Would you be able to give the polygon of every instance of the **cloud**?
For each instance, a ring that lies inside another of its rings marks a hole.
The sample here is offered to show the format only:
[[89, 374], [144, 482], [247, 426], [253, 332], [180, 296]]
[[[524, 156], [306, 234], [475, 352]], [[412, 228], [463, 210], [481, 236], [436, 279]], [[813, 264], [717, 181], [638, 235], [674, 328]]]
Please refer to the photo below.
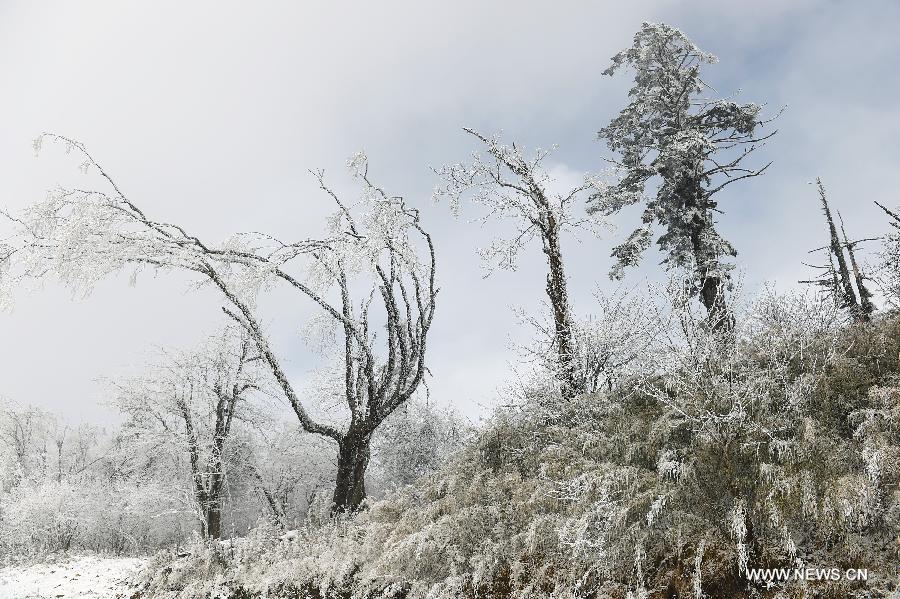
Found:
[[[507, 376], [508, 336], [526, 336], [509, 310], [510, 303], [541, 310], [544, 274], [540, 252], [524, 255], [520, 271], [484, 278], [474, 250], [493, 234], [452, 218], [445, 206], [430, 204], [434, 165], [465, 160], [474, 147], [461, 126], [498, 131], [528, 147], [561, 146], [554, 158], [561, 175], [601, 170], [606, 150], [595, 134], [626, 101], [627, 77], [600, 77], [611, 56], [628, 43], [642, 20], [671, 21], [721, 60], [709, 73], [723, 94], [743, 87], [742, 98], [790, 107], [778, 123], [780, 133], [759, 156], [776, 162], [767, 176], [730, 188], [722, 200], [721, 228], [737, 247], [749, 282], [806, 278], [801, 262], [823, 236], [814, 194], [804, 183], [821, 174], [853, 233], [872, 235], [883, 225], [870, 199], [896, 204], [889, 190], [898, 188], [896, 123], [898, 49], [893, 29], [898, 9], [886, 1], [859, 6], [834, 2], [675, 3], [395, 2], [354, 5], [283, 2], [26, 2], [5, 2], [0, 10], [0, 76], [7, 91], [0, 99], [0, 161], [6, 166], [1, 204], [16, 210], [39, 198], [59, 180], [84, 180], [73, 161], [55, 151], [33, 160], [30, 139], [47, 129], [83, 140], [129, 194], [157, 218], [179, 222], [206, 239], [221, 240], [234, 231], [262, 230], [290, 240], [318, 232], [330, 208], [306, 170], [322, 167], [341, 192], [353, 193], [343, 168], [346, 158], [362, 148], [369, 154], [373, 177], [420, 208], [438, 246], [442, 289], [431, 346], [432, 398], [477, 415]], [[16, 313], [0, 316], [0, 394], [74, 415], [103, 419], [94, 378], [134, 367], [150, 345], [183, 345], [202, 337], [218, 316], [218, 300], [211, 294], [185, 293], [185, 281], [174, 275], [142, 280], [134, 290], [118, 279], [103, 285], [86, 301], [74, 303], [55, 286], [21, 298]], [[296, 378], [305, 377], [316, 361], [295, 334], [313, 308], [287, 292], [277, 292], [264, 303], [266, 321]], [[593, 285], [605, 285], [613, 238], [566, 244], [576, 306], [588, 310]], [[658, 272], [652, 252], [635, 278]], [[620, 234], [629, 232], [636, 213], [619, 218]]]

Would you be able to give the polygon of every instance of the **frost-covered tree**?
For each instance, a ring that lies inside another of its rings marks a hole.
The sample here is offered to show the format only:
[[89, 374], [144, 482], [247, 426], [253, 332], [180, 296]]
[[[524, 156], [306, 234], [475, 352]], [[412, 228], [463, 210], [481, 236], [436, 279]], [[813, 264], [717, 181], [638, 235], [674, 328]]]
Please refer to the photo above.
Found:
[[24, 480], [39, 480], [47, 476], [55, 469], [51, 461], [54, 457], [52, 449], [53, 432], [59, 425], [55, 416], [43, 410], [29, 406], [21, 407], [9, 402], [1, 402], [0, 407], [0, 444], [3, 448], [6, 458], [3, 463], [4, 487], [15, 486]]
[[234, 454], [232, 434], [237, 421], [246, 421], [252, 412], [248, 403], [251, 395], [263, 389], [265, 372], [260, 372], [258, 365], [261, 360], [252, 342], [232, 327], [211, 338], [198, 350], [179, 354], [168, 353], [163, 363], [150, 369], [148, 374], [115, 385], [117, 406], [127, 417], [121, 435], [145, 447], [144, 453], [166, 453], [166, 448], [175, 448], [179, 454], [187, 456], [190, 491], [205, 537], [220, 538], [223, 502], [229, 482], [228, 470]]
[[13, 487], [24, 481], [54, 480], [59, 482], [84, 470], [101, 433], [89, 424], [72, 425], [54, 414], [32, 406], [21, 406], [0, 398], [0, 489]]
[[[355, 509], [365, 497], [365, 476], [372, 433], [383, 420], [415, 392], [424, 379], [426, 341], [435, 310], [435, 255], [430, 236], [421, 225], [418, 211], [407, 206], [402, 198], [391, 196], [369, 181], [366, 156], [359, 154], [349, 164], [362, 189], [358, 207], [351, 206], [324, 184], [322, 173], [317, 173], [320, 185], [337, 206], [326, 238], [284, 242], [263, 234], [237, 234], [219, 246], [203, 241], [177, 224], [153, 219], [128, 197], [79, 142], [48, 133], [35, 142], [36, 149], [46, 140], [61, 142], [84, 158], [83, 171], [96, 171], [109, 187], [108, 191], [59, 188], [15, 218], [18, 225], [13, 268], [3, 276], [5, 284], [54, 276], [76, 292], [87, 293], [100, 279], [129, 267], [192, 272], [198, 282], [217, 289], [225, 301], [224, 312], [242, 327], [289, 402], [304, 430], [330, 438], [339, 446], [334, 505], [336, 510]], [[320, 310], [340, 331], [344, 367], [343, 394], [350, 416], [346, 427], [315, 420], [301, 400], [271, 344], [256, 307], [258, 294], [280, 283]]]
[[486, 209], [480, 221], [509, 220], [514, 222], [514, 232], [508, 237], [499, 239], [480, 253], [489, 265], [515, 271], [519, 252], [533, 239], [538, 238], [547, 261], [546, 291], [552, 310], [554, 326], [554, 344], [557, 357], [559, 378], [564, 396], [571, 397], [584, 391], [574, 358], [573, 321], [561, 241], [563, 234], [584, 231], [596, 232], [600, 221], [588, 215], [576, 215], [574, 208], [583, 194], [597, 185], [591, 177], [586, 176], [583, 183], [562, 193], [556, 193], [552, 188], [552, 180], [543, 163], [550, 152], [538, 149], [530, 158], [515, 144], [507, 145], [497, 136], [488, 137], [466, 127], [466, 131], [486, 146], [487, 158], [475, 152], [472, 163], [446, 165], [436, 171], [444, 183], [435, 189], [434, 199], [447, 198], [454, 213], [458, 213], [461, 201], [466, 198]]
[[[701, 77], [702, 65], [716, 63], [716, 57], [701, 50], [679, 30], [666, 24], [644, 23], [634, 37], [633, 46], [615, 55], [605, 76], [628, 67], [636, 73], [628, 104], [599, 134], [620, 157], [621, 181], [591, 196], [588, 211], [611, 216], [626, 206], [644, 202], [641, 226], [611, 253], [617, 262], [610, 276], [620, 278], [626, 268], [636, 265], [652, 241], [655, 225], [662, 230], [656, 242], [665, 254], [665, 269], [682, 269], [689, 274], [690, 291], [699, 297], [716, 327], [730, 323], [725, 295], [732, 267], [726, 259], [737, 255], [733, 246], [717, 232], [715, 216], [720, 210], [715, 195], [733, 182], [762, 174], [769, 165], [754, 169], [743, 166], [744, 159], [772, 134], [760, 135], [760, 105], [706, 97], [713, 90]], [[660, 182], [652, 197], [646, 197], [647, 185], [653, 180]]]

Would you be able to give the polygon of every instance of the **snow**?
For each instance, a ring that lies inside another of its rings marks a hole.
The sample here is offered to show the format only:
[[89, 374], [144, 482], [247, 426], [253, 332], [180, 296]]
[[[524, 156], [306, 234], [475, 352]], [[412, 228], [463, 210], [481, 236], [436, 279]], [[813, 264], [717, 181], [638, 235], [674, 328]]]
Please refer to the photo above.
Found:
[[0, 599], [88, 598], [99, 599], [114, 599], [130, 596], [128, 578], [139, 569], [145, 560], [137, 558], [106, 558], [95, 556], [73, 556], [58, 562], [0, 568]]

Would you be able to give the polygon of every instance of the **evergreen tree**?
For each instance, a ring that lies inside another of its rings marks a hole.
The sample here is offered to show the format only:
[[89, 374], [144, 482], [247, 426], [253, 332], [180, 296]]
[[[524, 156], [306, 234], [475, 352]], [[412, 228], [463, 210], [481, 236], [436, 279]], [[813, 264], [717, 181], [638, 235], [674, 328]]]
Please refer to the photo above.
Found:
[[[634, 86], [629, 92], [630, 102], [599, 134], [619, 156], [623, 176], [617, 183], [590, 197], [588, 212], [612, 215], [628, 205], [645, 202], [641, 226], [611, 253], [617, 262], [610, 276], [620, 279], [625, 268], [636, 265], [652, 241], [654, 224], [663, 230], [656, 241], [666, 256], [663, 262], [666, 268], [687, 270], [691, 295], [699, 295], [715, 328], [731, 321], [724, 296], [733, 266], [724, 260], [737, 254], [733, 246], [717, 232], [714, 214], [720, 211], [714, 195], [733, 182], [761, 174], [769, 165], [754, 170], [741, 165], [744, 159], [772, 134], [758, 136], [760, 105], [704, 97], [711, 89], [700, 77], [702, 65], [716, 62], [716, 57], [702, 51], [678, 29], [664, 24], [644, 23], [634, 38], [633, 46], [617, 54], [604, 74], [611, 75], [625, 66], [635, 70]], [[644, 195], [649, 180], [659, 177], [660, 182], [654, 198]]]

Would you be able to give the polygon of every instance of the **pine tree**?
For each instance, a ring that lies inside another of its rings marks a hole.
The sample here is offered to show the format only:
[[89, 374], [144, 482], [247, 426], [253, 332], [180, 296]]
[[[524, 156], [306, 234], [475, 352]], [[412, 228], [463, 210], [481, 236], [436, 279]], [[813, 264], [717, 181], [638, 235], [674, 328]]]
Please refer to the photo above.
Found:
[[[666, 255], [663, 263], [667, 269], [686, 270], [691, 295], [699, 296], [714, 327], [727, 326], [731, 319], [724, 296], [733, 266], [723, 259], [737, 255], [733, 246], [717, 232], [714, 214], [720, 211], [714, 195], [733, 182], [762, 174], [769, 165], [756, 169], [742, 167], [743, 160], [771, 135], [758, 136], [760, 106], [752, 103], [741, 104], [725, 99], [708, 99], [702, 95], [712, 89], [700, 78], [701, 66], [716, 62], [716, 57], [702, 51], [678, 29], [664, 24], [644, 23], [634, 38], [633, 46], [617, 54], [604, 74], [610, 75], [627, 66], [635, 71], [634, 85], [629, 92], [630, 102], [599, 134], [621, 158], [618, 164], [624, 174], [618, 183], [590, 197], [588, 211], [609, 216], [629, 205], [645, 202], [641, 226], [611, 252], [617, 262], [610, 277], [620, 279], [625, 268], [636, 265], [652, 242], [654, 224], [663, 230], [656, 242]], [[660, 182], [653, 198], [644, 196], [648, 181], [658, 178]]]

